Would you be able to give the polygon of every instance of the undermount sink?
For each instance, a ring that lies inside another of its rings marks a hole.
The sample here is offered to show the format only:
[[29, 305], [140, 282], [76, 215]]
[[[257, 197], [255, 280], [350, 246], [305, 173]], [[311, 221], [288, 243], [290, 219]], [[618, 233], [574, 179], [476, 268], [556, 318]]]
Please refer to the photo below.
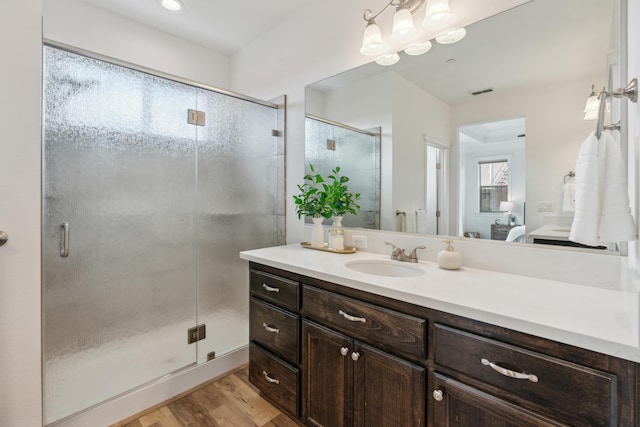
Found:
[[345, 264], [347, 268], [359, 272], [373, 275], [391, 277], [416, 277], [424, 274], [424, 271], [420, 268], [409, 264], [388, 260], [359, 260], [357, 261], [350, 261]]

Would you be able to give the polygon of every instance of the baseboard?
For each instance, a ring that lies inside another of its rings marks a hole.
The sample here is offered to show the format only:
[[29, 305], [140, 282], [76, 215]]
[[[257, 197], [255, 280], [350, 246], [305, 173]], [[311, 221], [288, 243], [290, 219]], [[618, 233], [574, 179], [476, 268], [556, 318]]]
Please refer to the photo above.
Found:
[[244, 346], [232, 352], [208, 362], [186, 368], [175, 373], [164, 377], [68, 418], [48, 425], [47, 427], [84, 427], [88, 426], [107, 427], [156, 405], [212, 379], [232, 370], [248, 362], [248, 346]]

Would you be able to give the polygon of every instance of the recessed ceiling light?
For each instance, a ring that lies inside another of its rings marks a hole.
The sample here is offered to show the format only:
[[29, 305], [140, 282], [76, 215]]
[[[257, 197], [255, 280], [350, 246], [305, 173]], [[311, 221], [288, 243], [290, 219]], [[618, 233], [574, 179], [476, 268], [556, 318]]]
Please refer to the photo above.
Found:
[[166, 9], [172, 11], [178, 11], [183, 10], [184, 6], [182, 2], [178, 0], [161, 0], [161, 5]]
[[377, 64], [385, 66], [389, 66], [394, 64], [398, 62], [400, 58], [398, 54], [397, 53], [393, 53], [381, 57], [375, 60]]

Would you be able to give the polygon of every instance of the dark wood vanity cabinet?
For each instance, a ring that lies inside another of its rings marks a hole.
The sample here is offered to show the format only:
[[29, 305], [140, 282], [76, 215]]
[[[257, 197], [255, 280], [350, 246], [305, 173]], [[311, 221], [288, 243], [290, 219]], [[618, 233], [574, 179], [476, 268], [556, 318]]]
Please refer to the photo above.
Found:
[[[250, 378], [264, 396], [308, 426], [415, 426], [446, 427], [595, 426], [640, 427], [638, 404], [640, 397], [639, 364], [455, 315], [251, 263], [251, 315]], [[286, 303], [280, 303], [277, 291], [260, 296], [266, 287], [276, 288], [279, 280], [290, 286]], [[268, 331], [265, 326], [280, 329], [282, 334]]]
[[295, 275], [263, 267], [260, 269], [250, 268], [250, 302], [249, 325], [250, 340], [249, 355], [249, 381], [261, 391], [262, 395], [296, 418], [300, 416], [300, 401], [299, 397], [300, 381], [300, 371], [299, 367], [300, 357], [300, 285]]
[[303, 352], [305, 361], [302, 369], [303, 375], [303, 419], [308, 425], [333, 427], [404, 426], [425, 426], [426, 414], [424, 397], [426, 382], [425, 369], [398, 357], [394, 356], [335, 331], [316, 324], [308, 320], [303, 320]]

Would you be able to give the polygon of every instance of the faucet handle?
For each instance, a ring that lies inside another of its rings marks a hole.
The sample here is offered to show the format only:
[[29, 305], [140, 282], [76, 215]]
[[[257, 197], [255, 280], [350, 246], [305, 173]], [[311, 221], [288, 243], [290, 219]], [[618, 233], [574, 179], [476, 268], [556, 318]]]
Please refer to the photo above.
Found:
[[419, 249], [426, 249], [426, 246], [422, 245], [414, 248], [411, 252], [409, 256], [411, 262], [417, 262], [417, 255], [416, 251]]
[[389, 245], [393, 247], [393, 249], [398, 249], [397, 245], [393, 244], [395, 243], [389, 242], [388, 241], [383, 243], [386, 245]]

